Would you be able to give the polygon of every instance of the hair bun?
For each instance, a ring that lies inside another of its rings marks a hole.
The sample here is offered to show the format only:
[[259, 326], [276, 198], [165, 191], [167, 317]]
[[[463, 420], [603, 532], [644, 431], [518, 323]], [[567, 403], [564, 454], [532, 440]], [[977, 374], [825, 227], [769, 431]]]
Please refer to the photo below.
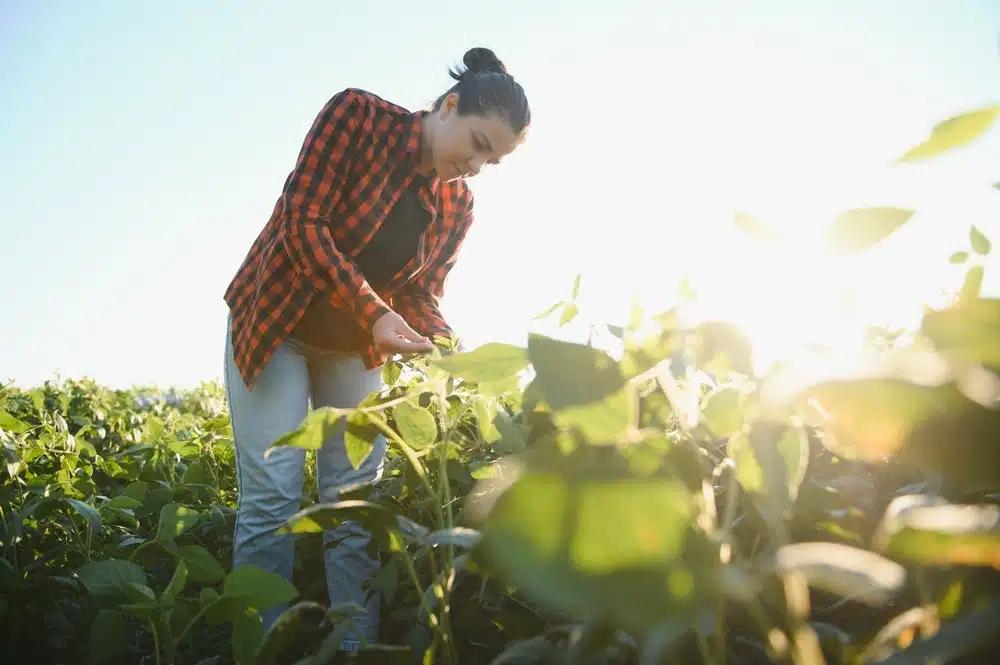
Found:
[[502, 61], [498, 58], [492, 50], [482, 47], [474, 47], [465, 53], [463, 60], [468, 72], [475, 74], [481, 72], [485, 72], [492, 71], [505, 74], [508, 73], [506, 68]]

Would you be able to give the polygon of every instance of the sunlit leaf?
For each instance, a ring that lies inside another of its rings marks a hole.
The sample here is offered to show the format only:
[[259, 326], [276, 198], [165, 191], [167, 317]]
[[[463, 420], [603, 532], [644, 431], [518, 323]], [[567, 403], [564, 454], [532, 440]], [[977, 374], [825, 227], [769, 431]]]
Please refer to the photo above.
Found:
[[925, 313], [921, 325], [921, 332], [930, 339], [938, 350], [952, 354], [968, 362], [978, 363], [1000, 370], [1000, 299], [976, 299], [947, 309]]
[[491, 399], [481, 395], [477, 395], [473, 400], [474, 408], [481, 433], [485, 441], [490, 444], [494, 444], [501, 439], [501, 433], [494, 423], [497, 416], [497, 407], [496, 400]]
[[634, 400], [631, 394], [625, 390], [620, 390], [594, 402], [568, 406], [556, 411], [552, 417], [560, 427], [577, 429], [589, 442], [596, 444], [614, 444], [617, 436], [628, 426], [629, 416], [632, 411], [631, 405]]
[[952, 254], [949, 258], [949, 263], [957, 265], [965, 262], [969, 257], [969, 253], [965, 251], [960, 251]]
[[16, 434], [22, 433], [30, 429], [30, 426], [11, 415], [2, 409], [0, 409], [0, 428]]
[[733, 388], [722, 388], [712, 393], [706, 398], [703, 410], [703, 421], [713, 435], [719, 438], [728, 437], [740, 429], [743, 423], [742, 398], [740, 391]]
[[574, 301], [578, 298], [579, 294], [581, 279], [582, 274], [577, 274], [575, 278], [572, 290], [572, 294], [571, 296]]
[[936, 662], [950, 662], [958, 659], [964, 655], [975, 651], [995, 641], [1000, 627], [1000, 602], [993, 602], [984, 608], [956, 618], [944, 624], [936, 634], [916, 642], [903, 651], [897, 653], [885, 660], [879, 661], [879, 665], [923, 665]]
[[965, 304], [972, 302], [979, 297], [983, 280], [984, 270], [983, 266], [973, 266], [967, 271], [959, 296], [959, 302]]
[[902, 162], [910, 162], [931, 157], [946, 151], [969, 144], [983, 134], [990, 128], [1000, 111], [1000, 106], [990, 106], [985, 108], [961, 114], [940, 123], [933, 128], [930, 137], [920, 144], [906, 152], [898, 161]]
[[564, 326], [573, 320], [578, 315], [578, 306], [574, 303], [567, 303], [560, 318], [559, 326]]
[[814, 417], [813, 423], [824, 428], [823, 442], [839, 455], [875, 461], [883, 459], [898, 451], [904, 444], [908, 435], [924, 422], [943, 409], [942, 396], [932, 389], [893, 379], [862, 379], [851, 381], [833, 381], [817, 384], [806, 390], [800, 397], [803, 408]]
[[348, 458], [353, 468], [358, 469], [374, 448], [375, 440], [381, 431], [373, 422], [373, 418], [380, 418], [375, 414], [368, 414], [362, 411], [354, 411], [347, 416], [344, 437], [344, 443]]
[[873, 606], [886, 605], [902, 587], [905, 581], [906, 573], [902, 566], [875, 553], [841, 544], [817, 542], [797, 543], [780, 547], [776, 554], [776, 568], [782, 574], [794, 572], [802, 574], [810, 586], [832, 593], [861, 601]]
[[443, 357], [430, 363], [449, 373], [471, 382], [489, 382], [503, 380], [525, 368], [528, 364], [528, 355], [524, 348], [500, 343], [489, 343], [468, 352], [458, 353]]
[[764, 223], [747, 213], [739, 211], [734, 213], [734, 222], [735, 226], [758, 240], [767, 241], [773, 240], [778, 237], [776, 233]]
[[897, 497], [890, 506], [876, 536], [876, 546], [891, 556], [926, 565], [967, 565], [1000, 567], [1000, 507], [993, 505], [928, 505], [919, 503], [910, 506], [910, 497]]
[[422, 449], [436, 442], [438, 432], [437, 424], [432, 413], [428, 409], [403, 402], [393, 407], [393, 416], [402, 438], [414, 449]]
[[749, 376], [753, 376], [753, 357], [751, 345], [744, 332], [734, 324], [718, 321], [707, 321], [697, 325], [694, 330], [694, 342], [695, 362], [698, 368], [719, 372], [735, 371]]
[[478, 551], [492, 569], [546, 607], [584, 618], [599, 612], [604, 617], [613, 617], [626, 626], [646, 626], [690, 609], [700, 591], [697, 573], [678, 562], [691, 516], [690, 500], [685, 488], [673, 482], [658, 480], [644, 481], [582, 478], [580, 472], [563, 468], [564, 473], [534, 471], [523, 476], [501, 495], [489, 516]]
[[289, 446], [309, 450], [318, 450], [323, 446], [324, 442], [334, 434], [341, 417], [348, 412], [334, 407], [322, 407], [310, 411], [297, 429], [286, 433], [273, 442], [265, 452], [265, 460], [279, 448]]
[[381, 373], [383, 383], [388, 386], [392, 386], [400, 379], [402, 372], [402, 367], [400, 363], [390, 359], [386, 361], [382, 368]]
[[842, 253], [852, 253], [866, 249], [883, 240], [908, 221], [915, 212], [911, 210], [892, 207], [875, 207], [850, 210], [839, 216], [828, 231], [828, 242], [833, 249]]
[[991, 250], [991, 242], [974, 224], [970, 229], [970, 242], [972, 247], [975, 252], [981, 255], [988, 255]]
[[882, 661], [893, 653], [903, 639], [908, 639], [906, 635], [912, 635], [915, 631], [925, 629], [929, 626], [936, 629], [938, 622], [938, 617], [931, 607], [914, 607], [893, 618], [890, 622], [881, 628], [859, 657], [859, 662], [863, 665]]
[[559, 301], [548, 308], [544, 311], [534, 316], [533, 319], [534, 320], [542, 319], [551, 314], [557, 309], [562, 306], [566, 304], [564, 301]]
[[176, 504], [170, 503], [162, 507], [158, 524], [156, 540], [171, 542], [196, 524], [200, 518], [200, 513], [190, 508]]

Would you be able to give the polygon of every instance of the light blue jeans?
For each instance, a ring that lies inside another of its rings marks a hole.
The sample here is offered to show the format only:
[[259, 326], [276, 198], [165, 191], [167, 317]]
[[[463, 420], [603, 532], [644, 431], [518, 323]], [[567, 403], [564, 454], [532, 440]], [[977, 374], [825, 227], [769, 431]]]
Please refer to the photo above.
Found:
[[[314, 409], [324, 406], [352, 408], [372, 392], [383, 388], [380, 369], [366, 369], [359, 354], [325, 351], [290, 338], [281, 343], [260, 374], [252, 391], [248, 391], [235, 363], [230, 331], [231, 317], [227, 321], [224, 373], [235, 444], [239, 501], [235, 528], [233, 565], [253, 564], [292, 580], [295, 537], [274, 532], [300, 508], [304, 470], [305, 451], [293, 448], [276, 449], [265, 461], [264, 452], [280, 435], [297, 428], [306, 416], [310, 400]], [[379, 593], [367, 594], [362, 584], [379, 570], [379, 560], [365, 552], [372, 535], [355, 522], [347, 522], [324, 533], [324, 544], [339, 541], [325, 550], [325, 568], [330, 604], [352, 600], [368, 610], [366, 616], [355, 620], [356, 630], [341, 645], [342, 650], [356, 650], [361, 633], [369, 640], [376, 640], [379, 616]], [[381, 479], [385, 455], [385, 438], [379, 434], [373, 450], [357, 470], [352, 467], [345, 453], [343, 419], [335, 432], [316, 454], [316, 474], [320, 501], [335, 501], [342, 486]], [[263, 612], [264, 629], [271, 625], [284, 608], [280, 607]]]

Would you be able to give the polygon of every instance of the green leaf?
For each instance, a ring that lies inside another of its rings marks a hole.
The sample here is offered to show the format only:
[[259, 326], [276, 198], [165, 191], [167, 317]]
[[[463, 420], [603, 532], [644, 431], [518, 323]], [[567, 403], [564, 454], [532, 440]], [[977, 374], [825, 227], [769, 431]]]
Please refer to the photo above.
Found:
[[90, 504], [74, 499], [65, 499], [87, 522], [93, 535], [99, 537], [103, 532], [102, 527], [102, 520], [98, 511]]
[[965, 251], [960, 251], [952, 254], [949, 258], [949, 263], [957, 265], [965, 262], [969, 257], [969, 253]]
[[559, 301], [551, 306], [541, 313], [534, 316], [532, 320], [538, 320], [550, 315], [557, 309], [562, 306], [566, 304], [565, 301]]
[[402, 532], [397, 514], [394, 510], [380, 504], [363, 500], [350, 499], [331, 503], [318, 504], [299, 511], [293, 516], [279, 529], [279, 533], [317, 533], [334, 528], [348, 520], [360, 523], [382, 543], [388, 542], [388, 532]]
[[744, 212], [736, 211], [734, 214], [734, 225], [738, 228], [757, 240], [770, 241], [777, 238], [777, 234], [765, 224], [752, 216]]
[[574, 280], [571, 297], [574, 301], [578, 298], [579, 294], [581, 280], [582, 274], [577, 274]]
[[498, 413], [497, 400], [483, 395], [475, 395], [473, 398], [473, 406], [477, 421], [483, 440], [490, 444], [494, 444], [501, 439], [501, 433], [494, 423]]
[[760, 465], [757, 461], [747, 435], [739, 432], [728, 440], [727, 451], [734, 464], [734, 470], [737, 480], [745, 491], [753, 493], [765, 493], [763, 474]]
[[559, 327], [564, 326], [573, 320], [578, 315], [578, 306], [574, 303], [567, 303], [560, 318]]
[[130, 631], [127, 617], [119, 612], [102, 608], [98, 613], [89, 632], [89, 648], [91, 665], [102, 665], [119, 661], [125, 655], [130, 639]]
[[302, 601], [285, 610], [274, 622], [264, 635], [254, 661], [255, 665], [275, 665], [281, 653], [294, 643], [303, 624], [310, 624], [313, 628], [321, 624], [326, 615], [326, 608], [312, 601]]
[[30, 429], [30, 426], [11, 415], [3, 409], [0, 409], [0, 428], [16, 434], [24, 433]]
[[195, 525], [200, 520], [200, 513], [195, 510], [173, 503], [162, 506], [158, 526], [156, 540], [163, 542], [172, 542], [176, 538]]
[[309, 450], [319, 450], [327, 439], [333, 435], [341, 417], [348, 412], [334, 407], [322, 407], [310, 411], [297, 429], [284, 434], [272, 443], [265, 453], [265, 460], [271, 455], [275, 449], [287, 446]]
[[141, 501], [123, 494], [115, 497], [109, 501], [106, 505], [111, 508], [126, 510], [135, 510], [142, 507]]
[[426, 538], [427, 543], [433, 545], [451, 545], [468, 549], [472, 549], [479, 541], [482, 535], [477, 530], [465, 527], [454, 527], [448, 529], [438, 530], [430, 533]]
[[137, 565], [128, 561], [112, 559], [97, 561], [92, 561], [83, 565], [77, 573], [81, 583], [92, 595], [108, 597], [128, 597], [130, 592], [129, 584], [143, 584], [147, 580], [144, 571]]
[[924, 316], [921, 325], [921, 333], [930, 339], [938, 350], [968, 362], [981, 364], [994, 369], [1000, 369], [1000, 299], [976, 299], [947, 309], [927, 312]]
[[375, 439], [380, 433], [379, 428], [373, 423], [373, 419], [381, 417], [376, 414], [368, 414], [362, 411], [353, 411], [347, 417], [344, 438], [345, 446], [348, 458], [354, 469], [358, 469], [374, 448]]
[[438, 434], [438, 427], [433, 415], [428, 409], [403, 402], [393, 407], [393, 416], [401, 436], [413, 449], [421, 449], [431, 445], [436, 441]]
[[722, 438], [730, 436], [741, 428], [743, 424], [742, 395], [739, 391], [733, 388], [720, 388], [708, 396], [703, 407], [703, 420], [708, 428], [715, 437]]
[[223, 584], [223, 592], [221, 598], [242, 608], [252, 608], [258, 611], [262, 611], [289, 601], [298, 595], [296, 588], [281, 576], [248, 563], [234, 568], [226, 577]]
[[381, 371], [382, 381], [387, 386], [393, 386], [401, 378], [402, 372], [402, 365], [394, 360], [390, 359], [384, 363]]
[[942, 396], [934, 389], [895, 379], [862, 379], [824, 382], [811, 387], [800, 395], [800, 403], [803, 409], [814, 415], [814, 424], [824, 428], [821, 437], [825, 445], [839, 455], [869, 461], [881, 461], [900, 450], [911, 433], [943, 408]]
[[683, 486], [671, 481], [638, 481], [627, 479], [585, 479], [592, 472], [566, 466], [579, 463], [578, 459], [564, 462], [559, 472], [531, 471], [524, 475], [500, 496], [488, 517], [477, 552], [487, 566], [546, 608], [584, 618], [597, 614], [631, 628], [646, 627], [664, 616], [688, 611], [698, 588], [694, 574], [679, 562], [691, 516], [690, 498]]
[[546, 400], [555, 411], [571, 406], [600, 402], [622, 388], [624, 380], [620, 367], [607, 353], [591, 347], [556, 340], [532, 333], [529, 337], [528, 354], [537, 375], [535, 380]]
[[968, 653], [973, 652], [995, 641], [1000, 625], [1000, 602], [993, 602], [982, 609], [956, 618], [943, 624], [934, 636], [914, 642], [906, 649], [880, 662], [879, 665], [922, 665], [935, 662], [945, 663], [955, 660]]
[[503, 410], [498, 410], [494, 423], [501, 436], [499, 443], [494, 443], [494, 450], [500, 454], [515, 454], [522, 451], [526, 448], [526, 443], [525, 436], [520, 426]]
[[431, 365], [436, 366], [448, 373], [470, 382], [491, 382], [507, 379], [510, 375], [516, 374], [528, 365], [528, 356], [523, 348], [501, 343], [489, 343], [468, 352], [454, 354], [431, 361]]
[[924, 565], [948, 566], [953, 565], [988, 566], [1000, 569], [1000, 508], [994, 505], [957, 505], [953, 504], [929, 505], [922, 501], [922, 497], [902, 496], [895, 499], [890, 505], [875, 537], [875, 546], [891, 556]]
[[123, 491], [121, 496], [126, 496], [141, 502], [145, 499], [148, 491], [148, 485], [144, 481], [138, 480], [130, 483]]
[[853, 253], [870, 248], [887, 237], [908, 221], [915, 211], [892, 207], [874, 207], [870, 208], [849, 210], [841, 215], [830, 228], [828, 235], [828, 242], [833, 249], [841, 253]]
[[783, 574], [795, 572], [803, 575], [810, 586], [848, 598], [855, 599], [873, 606], [882, 606], [888, 603], [903, 586], [906, 574], [902, 566], [875, 553], [841, 544], [821, 542], [787, 544], [776, 552], [776, 569]]
[[618, 435], [629, 425], [629, 414], [634, 412], [632, 405], [634, 398], [630, 392], [623, 389], [611, 394], [598, 401], [585, 404], [567, 406], [554, 413], [554, 420], [560, 427], [576, 430], [592, 444], [602, 445], [616, 443]]
[[981, 266], [973, 266], [967, 271], [959, 296], [959, 302], [965, 304], [972, 302], [979, 298], [985, 269]]
[[991, 106], [958, 115], [940, 123], [934, 127], [929, 138], [905, 153], [898, 161], [902, 162], [911, 162], [931, 157], [946, 151], [969, 144], [987, 131], [993, 123], [1000, 110], [1000, 106]]
[[176, 598], [183, 590], [186, 585], [188, 576], [188, 570], [185, 563], [182, 559], [177, 565], [174, 573], [170, 581], [164, 591], [161, 598], [164, 603], [168, 605], [172, 604]]
[[749, 376], [753, 376], [753, 360], [752, 347], [744, 332], [737, 325], [720, 321], [707, 321], [695, 326], [693, 344], [696, 364], [698, 368], [718, 372], [734, 371]]
[[975, 252], [981, 255], [988, 255], [991, 250], [991, 242], [974, 224], [970, 229], [970, 242], [972, 247]]
[[255, 661], [257, 652], [263, 638], [264, 631], [260, 614], [248, 608], [233, 618], [233, 629], [231, 642], [235, 665], [253, 665]]
[[176, 553], [186, 565], [189, 574], [192, 580], [201, 583], [213, 583], [222, 579], [224, 575], [224, 570], [216, 558], [205, 548], [195, 545], [184, 545], [176, 548]]

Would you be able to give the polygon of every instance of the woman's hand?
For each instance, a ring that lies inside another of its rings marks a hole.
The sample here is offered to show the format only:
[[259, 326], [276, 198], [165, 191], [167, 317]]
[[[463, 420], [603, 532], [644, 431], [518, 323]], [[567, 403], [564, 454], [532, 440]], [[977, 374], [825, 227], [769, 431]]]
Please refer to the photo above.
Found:
[[382, 315], [376, 322], [373, 328], [373, 340], [376, 348], [383, 352], [390, 353], [398, 352], [402, 353], [409, 352], [431, 352], [434, 348], [433, 343], [427, 338], [414, 331], [399, 314], [391, 311]]

